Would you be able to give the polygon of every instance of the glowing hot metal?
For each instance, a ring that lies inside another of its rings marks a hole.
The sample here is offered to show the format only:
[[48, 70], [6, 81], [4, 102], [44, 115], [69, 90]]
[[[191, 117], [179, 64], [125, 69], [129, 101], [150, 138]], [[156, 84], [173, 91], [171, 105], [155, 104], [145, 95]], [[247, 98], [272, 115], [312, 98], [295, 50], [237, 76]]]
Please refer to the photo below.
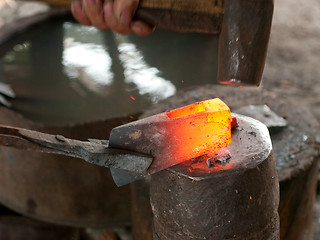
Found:
[[200, 102], [156, 115], [114, 128], [110, 134], [109, 147], [116, 148], [120, 148], [141, 153], [151, 154], [154, 158], [152, 163], [146, 174], [151, 174], [167, 168], [187, 160], [209, 153], [226, 146], [231, 143], [231, 117], [230, 110], [226, 104], [217, 98]]

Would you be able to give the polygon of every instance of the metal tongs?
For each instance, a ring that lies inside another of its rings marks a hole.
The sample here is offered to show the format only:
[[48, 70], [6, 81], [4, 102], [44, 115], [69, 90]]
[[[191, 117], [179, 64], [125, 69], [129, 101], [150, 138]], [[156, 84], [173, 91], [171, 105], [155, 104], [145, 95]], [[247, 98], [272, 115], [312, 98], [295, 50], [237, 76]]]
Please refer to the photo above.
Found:
[[83, 141], [65, 138], [65, 136], [48, 134], [36, 131], [26, 129], [0, 125], [0, 145], [19, 149], [35, 151], [69, 156], [84, 159], [85, 161], [99, 166], [111, 168], [116, 168], [138, 173], [145, 173], [153, 160], [152, 156], [116, 148], [109, 148], [109, 140], [88, 139], [88, 141]]

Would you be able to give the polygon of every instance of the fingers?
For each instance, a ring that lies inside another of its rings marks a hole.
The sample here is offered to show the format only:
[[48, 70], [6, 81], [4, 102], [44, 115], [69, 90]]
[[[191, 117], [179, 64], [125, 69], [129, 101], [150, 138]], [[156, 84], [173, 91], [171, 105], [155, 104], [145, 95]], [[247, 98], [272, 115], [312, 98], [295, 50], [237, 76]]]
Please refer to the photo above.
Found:
[[88, 18], [84, 10], [83, 9], [81, 2], [77, 1], [73, 1], [71, 6], [71, 10], [74, 17], [78, 22], [84, 25], [91, 25], [91, 21]]
[[101, 30], [109, 29], [108, 28], [108, 26], [105, 21], [104, 18], [103, 4], [101, 0], [83, 0], [83, 4], [84, 10], [92, 25]]
[[127, 34], [133, 31], [136, 35], [141, 36], [145, 36], [149, 34], [155, 30], [155, 28], [141, 21], [132, 21], [134, 15], [136, 11], [139, 4], [139, 0], [115, 0], [113, 5], [108, 2], [108, 6], [105, 6], [105, 16], [110, 15], [108, 14], [113, 14], [112, 18], [105, 18], [105, 20], [108, 24], [111, 29], [119, 33], [123, 34]]
[[71, 5], [71, 10], [74, 17], [78, 22], [84, 25], [93, 25], [97, 28], [101, 30], [105, 30], [108, 29], [108, 26], [104, 20], [103, 3], [99, 0], [83, 0], [82, 2], [78, 1], [73, 1]]
[[114, 10], [114, 6], [115, 4], [111, 1], [107, 2], [106, 2], [104, 6], [104, 19], [105, 21], [108, 25], [110, 29], [117, 32], [121, 34], [129, 34], [131, 31], [131, 29], [129, 25], [121, 24], [120, 21], [116, 15]]
[[151, 33], [154, 29], [147, 24], [141, 21], [132, 21], [134, 15], [139, 3], [139, 0], [106, 0], [105, 4], [102, 0], [81, 0], [84, 2], [77, 1], [73, 2], [71, 6], [71, 10], [73, 15], [78, 22], [84, 25], [92, 25], [101, 30], [110, 29], [117, 32], [121, 34], [128, 34], [132, 31], [139, 36], [145, 36]]
[[155, 29], [155, 27], [151, 27], [151, 26], [141, 21], [135, 21], [131, 24], [131, 28], [134, 33], [138, 36], [146, 36], [153, 32]]
[[[110, 29], [122, 34], [129, 34], [131, 31], [131, 27], [132, 19], [137, 8], [139, 3], [139, 0], [114, 0], [113, 5], [112, 5], [108, 2], [105, 6], [105, 21], [108, 22]], [[112, 8], [112, 11], [109, 10]]]
[[115, 0], [114, 5], [114, 14], [119, 24], [125, 27], [130, 27], [130, 23], [131, 23], [133, 16], [138, 6], [139, 1], [137, 0]]

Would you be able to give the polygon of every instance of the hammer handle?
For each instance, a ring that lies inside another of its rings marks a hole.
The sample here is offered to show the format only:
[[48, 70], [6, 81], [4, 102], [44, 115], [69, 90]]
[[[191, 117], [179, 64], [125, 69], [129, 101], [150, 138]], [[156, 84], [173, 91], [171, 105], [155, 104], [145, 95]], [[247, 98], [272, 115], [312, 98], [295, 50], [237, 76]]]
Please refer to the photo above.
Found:
[[[219, 34], [221, 23], [224, 10], [223, 5], [223, 0], [140, 0], [139, 5], [134, 17], [137, 20], [141, 20], [153, 26], [164, 29], [180, 32], [198, 32]], [[55, 6], [70, 7], [72, 0], [37, 0]]]
[[220, 28], [224, 11], [223, 0], [141, 0], [139, 7], [136, 13], [136, 18], [163, 29], [179, 32], [197, 32], [218, 34], [220, 32]]

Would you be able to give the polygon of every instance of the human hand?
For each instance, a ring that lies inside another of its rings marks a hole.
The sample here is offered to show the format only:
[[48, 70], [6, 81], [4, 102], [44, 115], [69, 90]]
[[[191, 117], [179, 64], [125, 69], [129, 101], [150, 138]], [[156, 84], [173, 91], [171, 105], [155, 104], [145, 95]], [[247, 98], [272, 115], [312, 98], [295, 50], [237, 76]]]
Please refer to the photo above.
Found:
[[133, 21], [132, 19], [137, 8], [140, 0], [106, 0], [103, 4], [102, 0], [79, 0], [77, 1], [73, 1], [71, 6], [71, 10], [74, 17], [78, 22], [84, 25], [92, 25], [101, 30], [109, 29], [122, 34], [128, 34], [132, 31], [139, 36], [145, 36], [151, 33], [155, 29], [147, 24], [143, 22], [138, 20]]

